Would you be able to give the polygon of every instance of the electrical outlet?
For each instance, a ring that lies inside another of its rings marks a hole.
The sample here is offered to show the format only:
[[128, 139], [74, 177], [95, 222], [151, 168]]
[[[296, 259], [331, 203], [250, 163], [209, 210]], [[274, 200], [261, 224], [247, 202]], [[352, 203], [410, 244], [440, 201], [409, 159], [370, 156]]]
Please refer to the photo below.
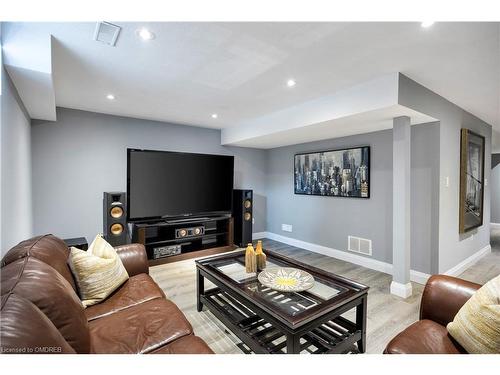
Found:
[[292, 225], [286, 224], [282, 224], [282, 231], [291, 232], [292, 232]]
[[447, 187], [447, 189], [450, 185], [450, 181], [448, 176], [446, 177], [445, 178], [445, 187]]
[[252, 224], [255, 224], [255, 220], [256, 219], [252, 218]]

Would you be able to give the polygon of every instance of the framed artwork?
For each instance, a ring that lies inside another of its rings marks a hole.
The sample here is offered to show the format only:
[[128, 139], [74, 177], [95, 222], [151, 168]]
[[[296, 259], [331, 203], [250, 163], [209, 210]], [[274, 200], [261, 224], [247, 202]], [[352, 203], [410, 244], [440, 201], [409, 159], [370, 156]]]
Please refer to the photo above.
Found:
[[294, 157], [294, 188], [295, 194], [343, 197], [366, 198], [370, 198], [370, 147], [367, 146], [353, 148], [297, 154]]
[[461, 148], [460, 171], [460, 191], [459, 214], [459, 233], [464, 233], [483, 225], [484, 187], [484, 170], [485, 148], [485, 138], [467, 129], [461, 129]]

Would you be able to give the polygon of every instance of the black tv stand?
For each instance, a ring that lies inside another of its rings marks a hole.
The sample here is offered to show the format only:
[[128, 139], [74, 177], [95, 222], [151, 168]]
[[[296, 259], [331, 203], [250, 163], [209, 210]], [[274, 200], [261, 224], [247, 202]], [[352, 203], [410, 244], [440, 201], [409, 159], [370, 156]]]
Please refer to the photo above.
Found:
[[206, 220], [210, 219], [206, 217], [201, 217], [199, 218], [189, 218], [165, 220], [166, 223], [170, 224], [181, 223], [196, 222], [202, 220]]
[[[220, 216], [216, 217], [191, 217], [182, 219], [165, 220], [143, 223], [132, 223], [131, 227], [132, 237], [132, 242], [144, 244], [149, 260], [150, 266], [182, 260], [202, 256], [215, 254], [236, 249], [233, 242], [233, 219], [228, 216]], [[179, 254], [167, 256], [159, 259], [154, 259], [155, 249], [171, 246], [179, 246], [181, 250]], [[204, 227], [204, 233], [196, 236], [188, 236], [181, 238], [176, 238], [176, 232], [182, 229], [192, 228], [194, 227]]]

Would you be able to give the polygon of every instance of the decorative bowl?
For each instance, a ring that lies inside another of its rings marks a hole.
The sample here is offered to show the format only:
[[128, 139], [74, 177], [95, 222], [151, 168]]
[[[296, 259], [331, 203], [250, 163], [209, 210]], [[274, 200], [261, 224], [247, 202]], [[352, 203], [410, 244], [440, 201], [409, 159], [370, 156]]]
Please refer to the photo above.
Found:
[[260, 283], [272, 289], [284, 292], [295, 292], [304, 291], [313, 287], [315, 282], [313, 277], [309, 273], [299, 269], [286, 267], [277, 268], [275, 267], [266, 269], [259, 273], [258, 278]]

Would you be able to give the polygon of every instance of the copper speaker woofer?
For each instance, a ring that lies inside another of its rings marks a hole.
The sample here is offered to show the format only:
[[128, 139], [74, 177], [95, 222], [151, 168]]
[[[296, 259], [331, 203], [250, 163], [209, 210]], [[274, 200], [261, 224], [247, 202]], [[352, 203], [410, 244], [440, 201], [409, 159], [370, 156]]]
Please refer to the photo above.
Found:
[[115, 235], [116, 236], [117, 236], [123, 233], [124, 228], [122, 224], [118, 223], [115, 223], [111, 225], [110, 230], [111, 234]]
[[251, 220], [252, 215], [250, 214], [252, 213], [246, 212], [244, 215], [244, 220], [247, 221]]
[[244, 201], [244, 206], [247, 210], [248, 209], [252, 206], [252, 204], [251, 200], [248, 199]]
[[123, 216], [124, 212], [122, 207], [118, 206], [115, 206], [110, 209], [110, 216], [114, 218], [119, 218]]

